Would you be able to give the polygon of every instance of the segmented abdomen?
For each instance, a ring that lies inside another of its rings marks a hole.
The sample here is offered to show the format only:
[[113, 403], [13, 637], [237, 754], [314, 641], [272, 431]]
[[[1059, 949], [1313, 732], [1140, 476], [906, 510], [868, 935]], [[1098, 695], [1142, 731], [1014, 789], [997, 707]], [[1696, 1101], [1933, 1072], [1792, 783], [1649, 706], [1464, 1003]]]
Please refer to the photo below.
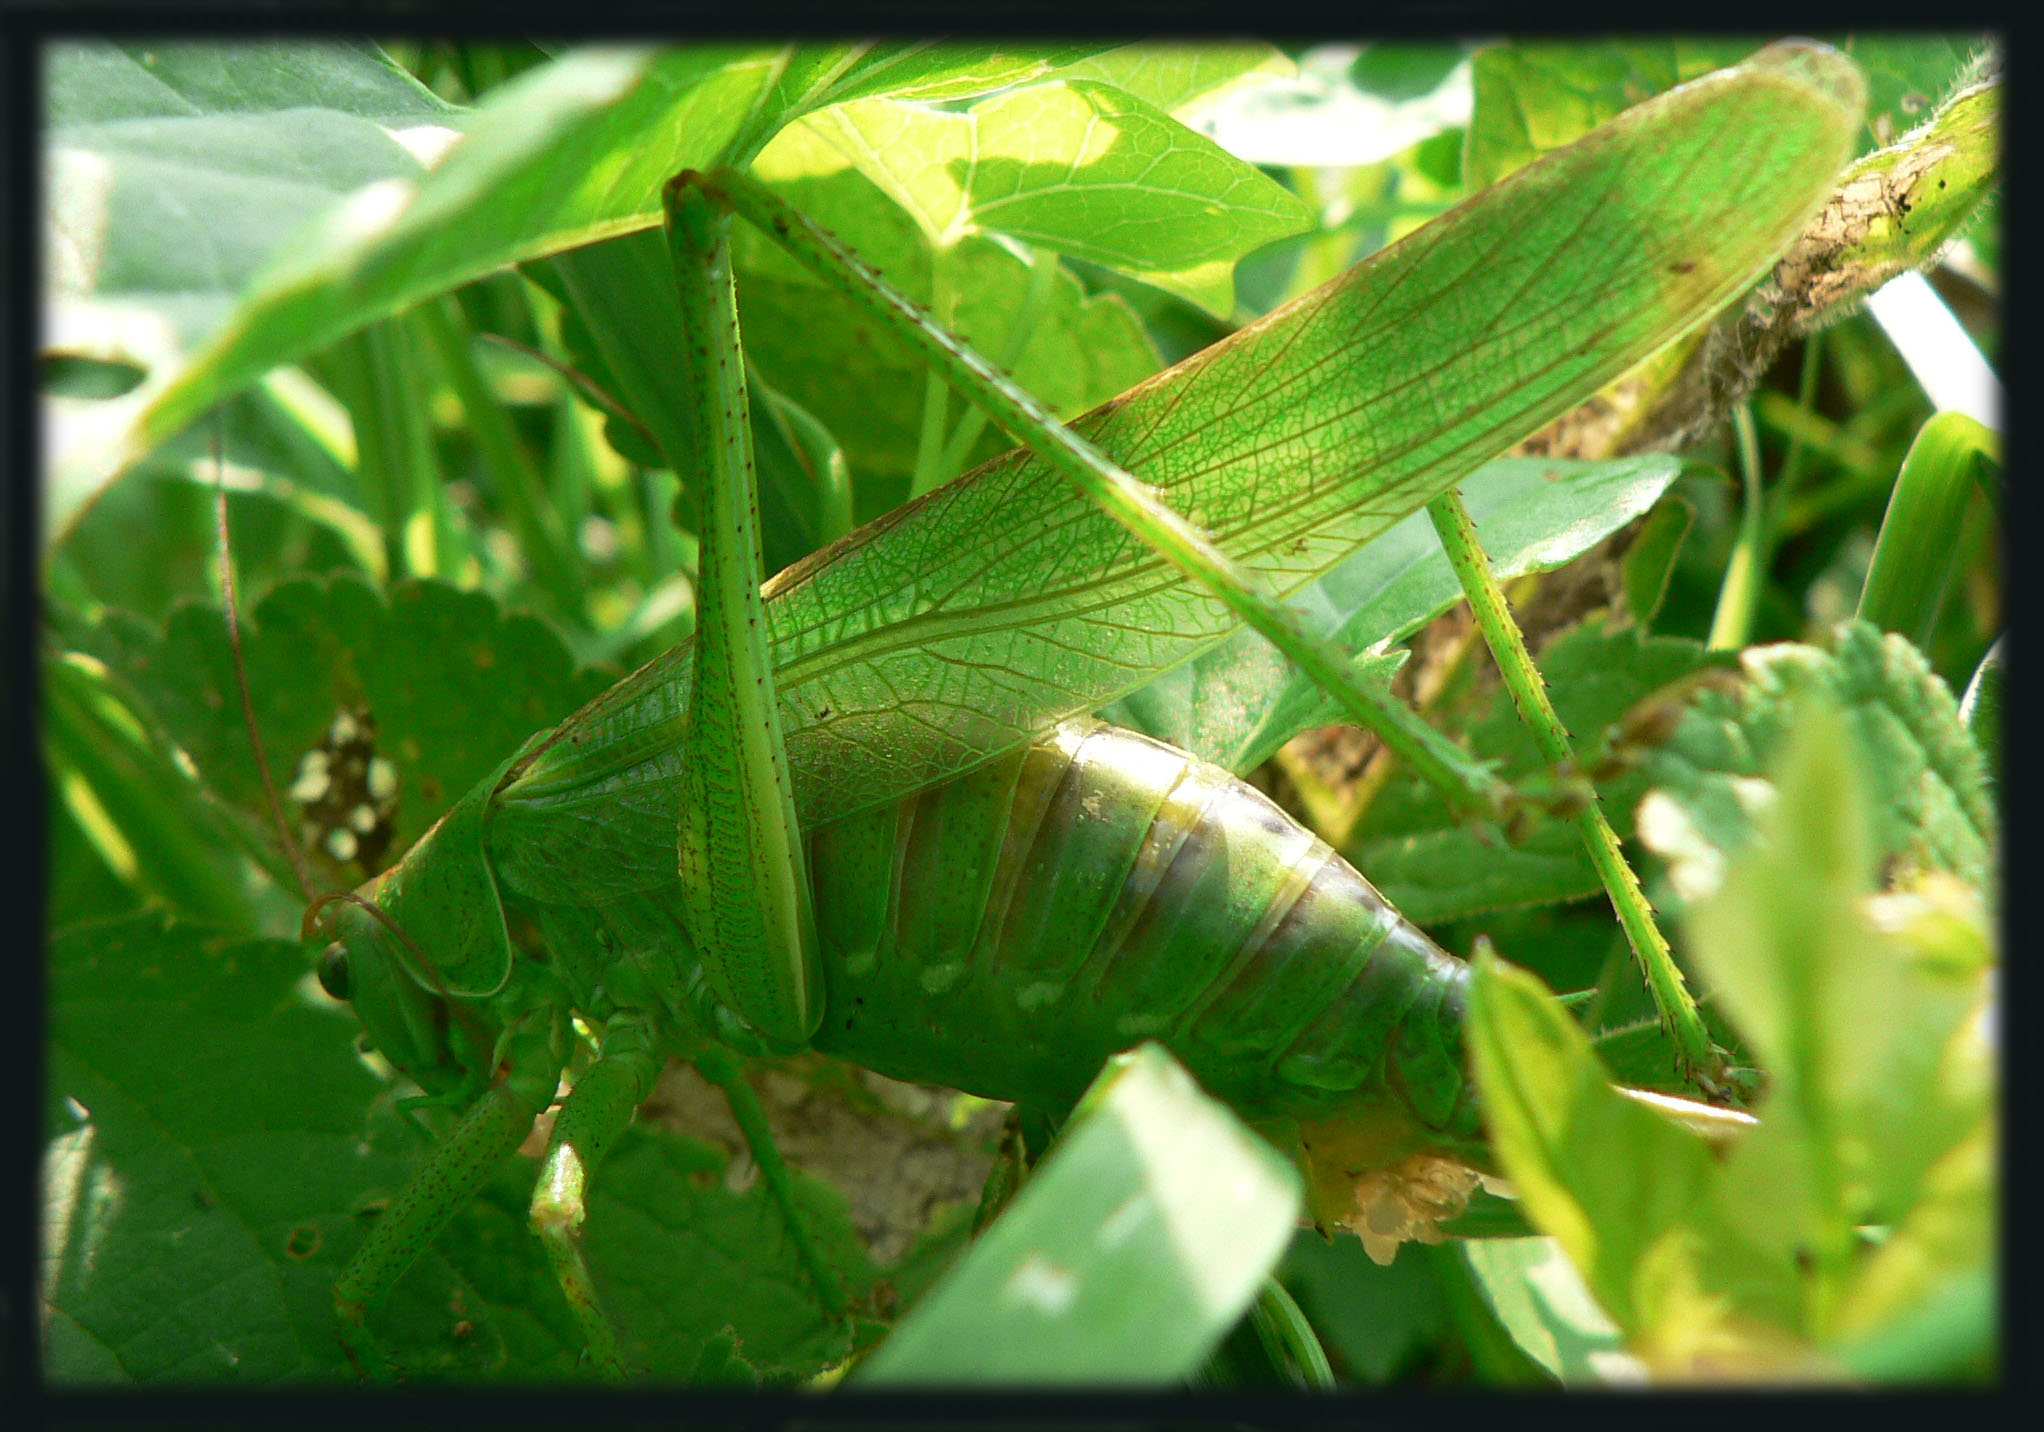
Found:
[[1365, 1106], [1396, 1109], [1448, 1147], [1479, 1137], [1459, 1037], [1468, 970], [1403, 918], [1334, 851], [1229, 772], [1142, 736], [1091, 720], [1067, 722], [1044, 742], [905, 800], [811, 831], [808, 847], [829, 992], [816, 1047], [899, 1078], [946, 1084], [983, 1095], [1059, 1107], [1083, 1090], [1106, 1055], [1153, 1037], [1172, 1049], [1207, 1087], [1252, 1118], [1328, 1119]]

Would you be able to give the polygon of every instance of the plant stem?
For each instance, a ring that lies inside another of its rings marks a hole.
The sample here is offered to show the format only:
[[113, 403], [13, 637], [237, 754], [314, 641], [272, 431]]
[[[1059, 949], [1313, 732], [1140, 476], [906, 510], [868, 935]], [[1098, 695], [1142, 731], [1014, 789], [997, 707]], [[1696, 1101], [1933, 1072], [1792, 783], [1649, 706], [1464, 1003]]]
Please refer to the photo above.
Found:
[[579, 622], [584, 618], [582, 591], [565, 531], [533, 460], [519, 440], [503, 408], [479, 371], [470, 348], [468, 327], [452, 294], [416, 309], [419, 327], [443, 374], [460, 399], [481, 457], [496, 481], [496, 491], [517, 531], [534, 576], [563, 615]]
[[[917, 453], [911, 488], [911, 496], [919, 496], [940, 485], [946, 475], [943, 470], [943, 437], [948, 414], [948, 389], [942, 373], [932, 367], [925, 372], [925, 386]], [[930, 311], [932, 321], [947, 329], [951, 328], [955, 296], [948, 281], [948, 260], [951, 250], [944, 245], [932, 249], [932, 289]]]
[[[1037, 247], [1032, 253], [1028, 288], [995, 360], [1002, 370], [1013, 371], [1046, 309], [1059, 267], [1056, 252]], [[961, 416], [958, 424], [944, 450], [939, 470], [939, 481], [945, 481], [962, 471], [968, 455], [987, 423], [987, 414], [979, 408], [969, 407]]]
[[1743, 403], [1733, 413], [1743, 497], [1740, 530], [1721, 589], [1706, 646], [1713, 651], [1744, 647], [1749, 637], [1763, 569], [1766, 527], [1758, 445], [1750, 405]]

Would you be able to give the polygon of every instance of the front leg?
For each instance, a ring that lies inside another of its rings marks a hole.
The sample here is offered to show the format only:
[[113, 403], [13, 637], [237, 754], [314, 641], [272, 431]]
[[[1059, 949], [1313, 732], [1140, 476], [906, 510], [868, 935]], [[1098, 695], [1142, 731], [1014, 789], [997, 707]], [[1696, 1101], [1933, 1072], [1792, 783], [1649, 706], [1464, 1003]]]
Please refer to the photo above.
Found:
[[523, 1141], [537, 1116], [550, 1102], [565, 1063], [567, 1018], [558, 1007], [543, 1006], [532, 1011], [513, 1027], [505, 1044], [510, 1071], [503, 1081], [486, 1090], [377, 1220], [368, 1237], [334, 1287], [333, 1299], [340, 1335], [351, 1363], [372, 1382], [395, 1381], [398, 1371], [368, 1327], [368, 1317], [405, 1272]]

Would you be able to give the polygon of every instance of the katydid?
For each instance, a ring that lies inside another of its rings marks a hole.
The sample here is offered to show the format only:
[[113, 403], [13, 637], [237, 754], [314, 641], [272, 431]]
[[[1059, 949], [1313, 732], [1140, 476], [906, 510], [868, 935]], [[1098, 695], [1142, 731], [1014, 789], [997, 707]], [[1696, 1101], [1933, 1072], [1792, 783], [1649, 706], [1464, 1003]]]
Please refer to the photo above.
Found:
[[[575, 1042], [571, 1014], [601, 1034], [555, 1125], [532, 1216], [599, 1363], [615, 1373], [622, 1361], [576, 1241], [585, 1180], [669, 1056], [691, 1058], [728, 1091], [749, 1134], [759, 1121], [730, 1054], [813, 1045], [877, 1069], [1056, 1111], [1113, 1051], [1151, 1035], [1308, 1166], [1322, 1218], [1421, 1237], [1487, 1163], [1478, 1108], [1459, 1053], [1461, 963], [1439, 951], [1330, 850], [1219, 769], [1082, 716], [1252, 620], [1354, 708], [1376, 700], [1277, 600], [1724, 304], [1799, 230], [1845, 158], [1857, 123], [1857, 77], [1829, 52], [1787, 46], [1650, 102], [1505, 181], [1418, 234], [1064, 429], [865, 279], [848, 289], [888, 313], [1026, 445], [759, 585], [723, 200], [790, 237], [798, 231], [747, 178], [721, 175], [670, 192], [670, 232], [694, 350], [696, 465], [710, 473], [700, 633], [510, 755], [390, 869], [322, 911], [322, 983], [354, 1004], [375, 1047], [438, 1101], [465, 1107], [454, 1131], [384, 1215], [335, 1291], [345, 1340], [370, 1376], [388, 1370], [367, 1327], [376, 1302], [550, 1104]], [[1405, 717], [1372, 709], [1413, 760], [1483, 807], [1499, 795], [1479, 766]], [[1485, 340], [1444, 355], [1425, 336], [1432, 303], [1483, 306]], [[545, 961], [514, 948], [507, 914], [538, 932]], [[759, 1167], [785, 1204], [786, 1170], [764, 1142]], [[940, 533], [984, 531], [986, 548], [962, 553]], [[813, 1253], [809, 1262], [827, 1301], [842, 1297]]]

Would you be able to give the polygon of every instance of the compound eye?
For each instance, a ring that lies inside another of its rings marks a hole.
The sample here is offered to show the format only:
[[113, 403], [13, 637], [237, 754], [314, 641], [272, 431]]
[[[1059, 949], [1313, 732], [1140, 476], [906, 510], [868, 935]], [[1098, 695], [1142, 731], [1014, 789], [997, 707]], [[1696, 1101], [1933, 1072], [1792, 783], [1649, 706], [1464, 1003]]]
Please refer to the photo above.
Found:
[[317, 972], [318, 983], [334, 1000], [349, 1001], [351, 988], [348, 952], [342, 942], [336, 941], [327, 946], [320, 957]]

